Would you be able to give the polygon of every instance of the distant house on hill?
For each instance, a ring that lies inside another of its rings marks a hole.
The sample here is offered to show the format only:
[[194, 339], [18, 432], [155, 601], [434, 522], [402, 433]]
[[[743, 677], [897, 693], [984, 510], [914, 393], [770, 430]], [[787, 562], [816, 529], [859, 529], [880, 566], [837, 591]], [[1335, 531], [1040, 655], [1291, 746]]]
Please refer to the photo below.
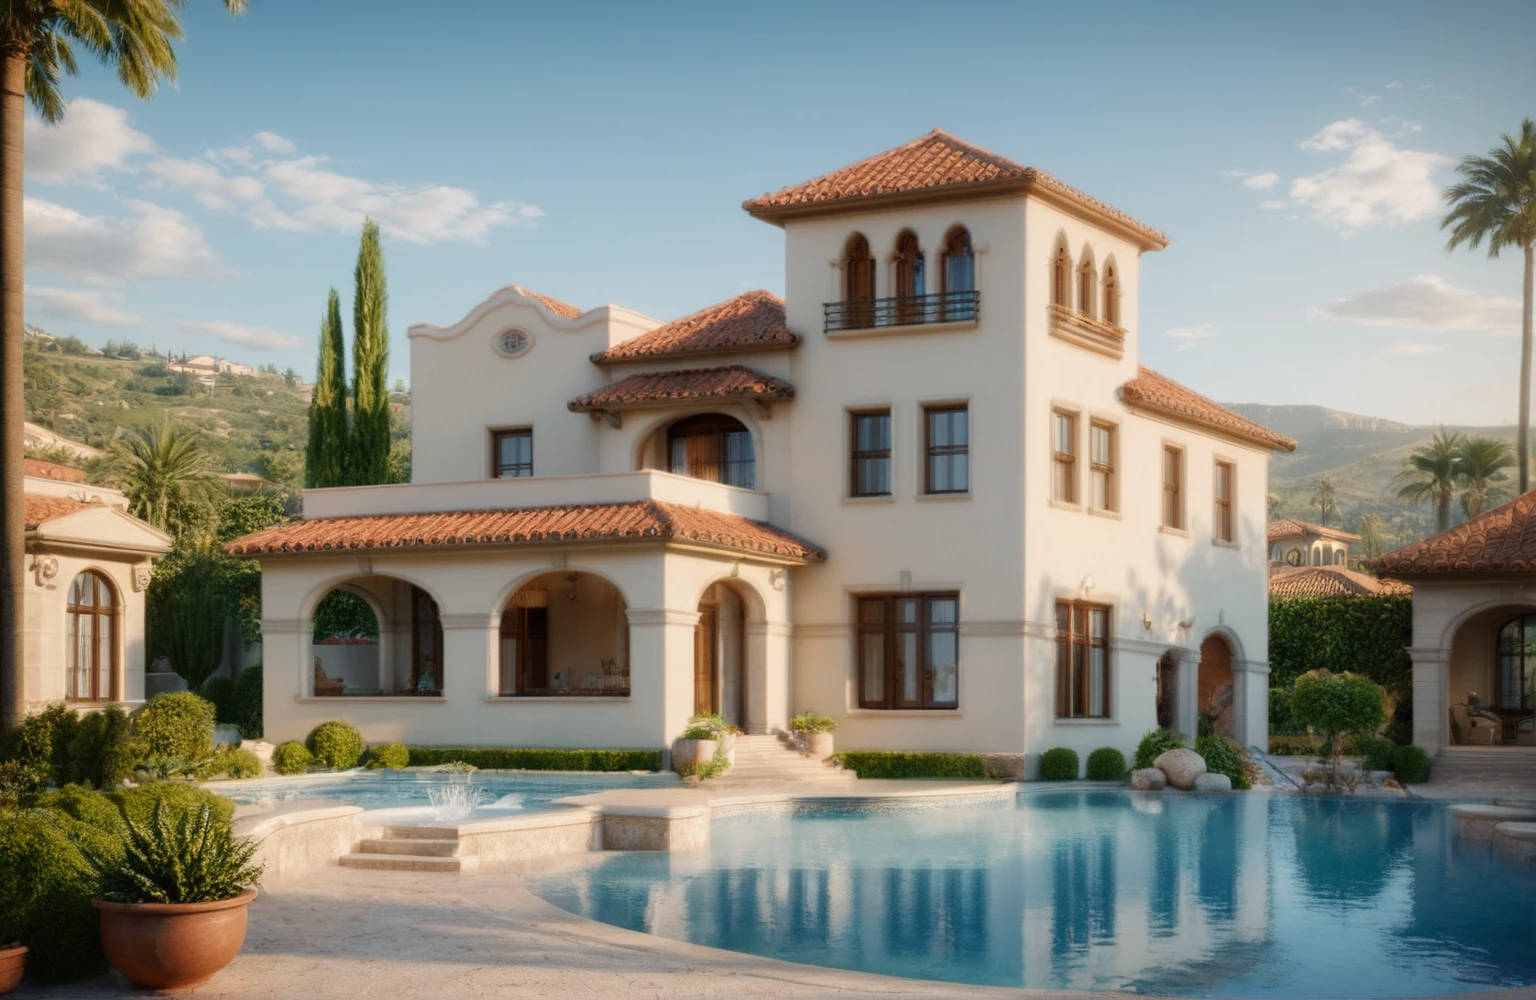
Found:
[[197, 355], [168, 363], [167, 368], [173, 372], [182, 372], [196, 376], [226, 374], [241, 376], [255, 375], [255, 369], [251, 365], [230, 361], [229, 359], [206, 355]]
[[1267, 530], [1271, 574], [1279, 567], [1322, 566], [1347, 566], [1349, 562], [1349, 544], [1361, 540], [1361, 536], [1338, 529], [1292, 518], [1285, 518], [1269, 523]]

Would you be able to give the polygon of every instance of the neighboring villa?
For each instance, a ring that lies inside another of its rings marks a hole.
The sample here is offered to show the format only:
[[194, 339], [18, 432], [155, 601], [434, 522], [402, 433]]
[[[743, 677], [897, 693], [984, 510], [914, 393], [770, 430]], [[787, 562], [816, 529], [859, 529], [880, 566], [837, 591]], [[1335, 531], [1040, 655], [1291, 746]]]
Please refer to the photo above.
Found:
[[76, 708], [89, 709], [110, 701], [131, 704], [143, 701], [145, 681], [145, 591], [149, 583], [151, 560], [170, 551], [171, 538], [126, 512], [126, 501], [119, 491], [85, 484], [83, 472], [60, 465], [27, 459], [24, 482], [26, 563], [24, 569], [22, 694], [28, 713], [61, 699]]
[[[302, 520], [238, 539], [229, 550], [262, 560], [267, 738], [300, 738], [322, 719], [348, 717], [369, 739], [445, 745], [656, 747], [669, 745], [696, 712], [717, 711], [752, 734], [783, 728], [802, 709], [835, 715], [843, 747], [1001, 752], [1034, 773], [1040, 752], [1053, 746], [1130, 748], [1160, 720], [1193, 734], [1198, 713], [1223, 705], [1222, 725], [1250, 745], [1267, 737], [1266, 501], [1268, 453], [1295, 443], [1138, 364], [1140, 255], [1166, 247], [1163, 234], [1050, 176], [936, 132], [857, 164], [746, 203], [748, 213], [784, 230], [786, 299], [752, 291], [667, 324], [615, 305], [584, 310], [514, 286], [498, 291], [451, 326], [412, 326], [412, 484], [305, 491]], [[361, 598], [378, 619], [378, 639], [360, 663], [356, 644], [314, 644], [314, 609], [333, 589]]]
[[233, 362], [228, 359], [205, 355], [197, 355], [167, 362], [168, 370], [175, 373], [186, 373], [211, 382], [220, 374], [228, 374], [238, 376], [249, 376], [255, 374], [255, 368], [247, 364]]

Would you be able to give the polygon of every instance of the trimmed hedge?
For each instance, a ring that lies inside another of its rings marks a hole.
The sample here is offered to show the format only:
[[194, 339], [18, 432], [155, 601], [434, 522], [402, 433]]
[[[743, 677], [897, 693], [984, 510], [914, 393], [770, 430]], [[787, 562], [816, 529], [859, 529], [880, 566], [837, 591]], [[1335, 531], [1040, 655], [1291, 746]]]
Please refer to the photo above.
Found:
[[212, 730], [215, 719], [215, 707], [212, 703], [189, 691], [157, 694], [131, 716], [134, 735], [146, 744], [150, 760], [159, 766], [166, 762], [176, 762], [184, 766], [196, 766], [213, 756]]
[[364, 756], [364, 767], [370, 770], [387, 769], [399, 770], [409, 766], [409, 750], [402, 744], [396, 743], [370, 745]]
[[1268, 753], [1273, 756], [1315, 756], [1323, 753], [1323, 742], [1321, 737], [1310, 735], [1270, 735]]
[[345, 722], [334, 720], [320, 723], [306, 736], [305, 745], [318, 764], [339, 771], [357, 767], [364, 750], [363, 737], [357, 728]]
[[1425, 750], [1420, 747], [1412, 745], [1402, 745], [1395, 748], [1392, 755], [1392, 763], [1396, 779], [1401, 783], [1422, 783], [1428, 780], [1430, 769], [1429, 759]]
[[985, 779], [989, 777], [980, 754], [865, 750], [836, 753], [834, 757], [847, 770], [854, 772], [859, 778], [882, 779], [922, 778]]
[[1041, 756], [1041, 779], [1049, 781], [1077, 780], [1080, 775], [1080, 762], [1077, 752], [1070, 748], [1057, 747], [1046, 750]]
[[1110, 747], [1101, 747], [1089, 753], [1086, 764], [1086, 776], [1087, 780], [1118, 781], [1124, 780], [1127, 775], [1127, 765], [1124, 755], [1120, 750]]
[[1313, 670], [1345, 666], [1351, 672], [1364, 676], [1405, 700], [1411, 693], [1412, 664], [1406, 648], [1412, 644], [1412, 597], [1318, 597], [1269, 601], [1269, 639], [1270, 683], [1273, 688], [1291, 689], [1297, 678]]
[[244, 739], [260, 739], [263, 735], [263, 674], [261, 665], [257, 664], [247, 668], [239, 674], [234, 683], [229, 702], [229, 721], [238, 726]]
[[484, 769], [560, 771], [660, 771], [662, 767], [662, 750], [585, 750], [518, 748], [471, 748], [409, 747], [408, 766], [433, 766], [459, 761]]
[[1153, 767], [1156, 760], [1163, 753], [1171, 749], [1184, 748], [1188, 746], [1183, 734], [1173, 730], [1157, 729], [1148, 732], [1139, 743], [1134, 758], [1134, 768], [1141, 769]]
[[273, 751], [271, 762], [273, 768], [279, 775], [296, 775], [305, 773], [313, 762], [313, 756], [302, 742], [291, 740], [278, 745]]

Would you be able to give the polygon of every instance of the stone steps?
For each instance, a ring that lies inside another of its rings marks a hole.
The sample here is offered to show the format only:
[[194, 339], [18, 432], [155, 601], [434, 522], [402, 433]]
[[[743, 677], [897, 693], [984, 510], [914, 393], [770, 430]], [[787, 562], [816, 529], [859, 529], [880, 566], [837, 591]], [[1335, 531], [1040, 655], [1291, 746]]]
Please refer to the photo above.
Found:
[[356, 852], [339, 858], [341, 866], [356, 868], [405, 871], [458, 872], [475, 867], [478, 863], [478, 858], [453, 856], [447, 857], [388, 853], [372, 853]]
[[389, 826], [383, 829], [382, 836], [362, 840], [353, 852], [340, 858], [340, 864], [346, 867], [383, 870], [449, 872], [460, 872], [478, 865], [478, 857], [460, 855], [461, 844], [455, 829], [440, 827]]
[[384, 855], [410, 855], [432, 857], [451, 857], [457, 854], [461, 843], [456, 839], [411, 839], [394, 837], [364, 839], [359, 846], [356, 853]]
[[774, 735], [737, 736], [732, 767], [709, 783], [717, 787], [736, 787], [781, 786], [786, 784], [825, 785], [847, 785], [856, 780], [855, 776], [818, 760], [809, 759], [792, 742]]

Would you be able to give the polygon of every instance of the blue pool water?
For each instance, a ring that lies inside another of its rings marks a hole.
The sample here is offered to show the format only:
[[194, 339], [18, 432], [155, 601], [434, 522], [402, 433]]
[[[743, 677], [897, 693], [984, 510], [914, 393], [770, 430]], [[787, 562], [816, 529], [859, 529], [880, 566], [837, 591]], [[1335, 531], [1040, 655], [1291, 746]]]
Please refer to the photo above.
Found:
[[[314, 800], [360, 806], [366, 809], [408, 810], [424, 817], [430, 808], [429, 789], [450, 783], [463, 784], [464, 778], [431, 772], [378, 770], [343, 774], [325, 778], [273, 779], [221, 787], [217, 783], [209, 787], [243, 805], [278, 805]], [[529, 772], [476, 772], [468, 782], [479, 791], [478, 817], [548, 808], [552, 800], [611, 789], [676, 784], [676, 777], [668, 774]], [[413, 818], [404, 812], [397, 819]]]
[[532, 880], [534, 891], [564, 909], [612, 924], [695, 943], [799, 962], [910, 977], [1003, 986], [1214, 997], [1404, 997], [1536, 984], [1536, 876], [1481, 847], [1456, 844], [1447, 807], [1425, 802], [1321, 799], [1255, 793], [1220, 796], [1061, 791], [1022, 793], [1014, 804], [909, 811], [803, 810], [796, 815], [742, 816], [715, 821], [710, 851], [697, 854], [626, 853]]

